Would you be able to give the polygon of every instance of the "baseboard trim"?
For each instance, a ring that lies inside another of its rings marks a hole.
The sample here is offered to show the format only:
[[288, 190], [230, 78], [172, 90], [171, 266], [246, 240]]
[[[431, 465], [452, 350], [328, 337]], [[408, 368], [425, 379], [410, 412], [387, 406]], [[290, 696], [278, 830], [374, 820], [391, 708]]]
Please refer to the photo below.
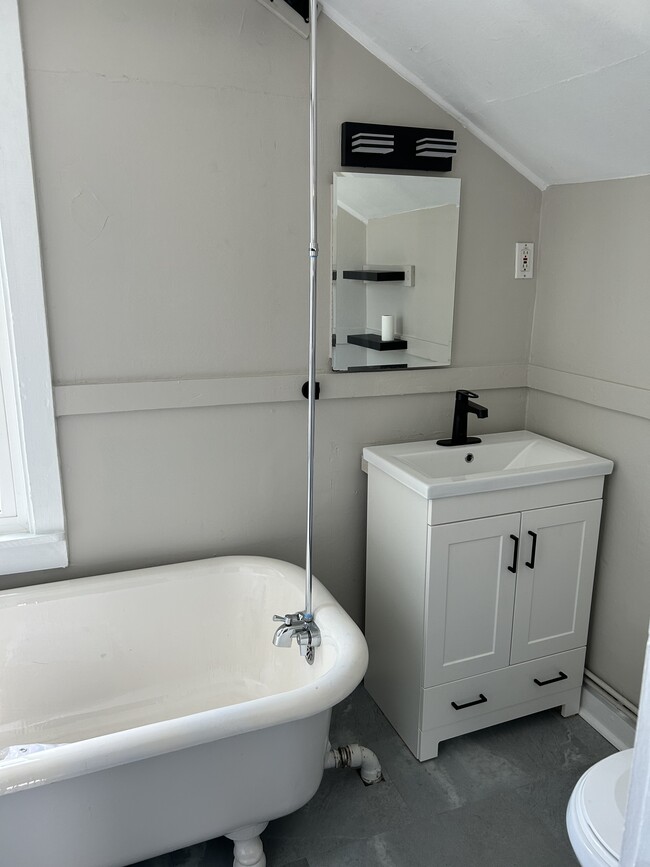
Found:
[[636, 717], [631, 712], [614, 701], [602, 690], [594, 684], [585, 681], [583, 685], [579, 715], [614, 746], [619, 750], [631, 748], [634, 744], [636, 728]]

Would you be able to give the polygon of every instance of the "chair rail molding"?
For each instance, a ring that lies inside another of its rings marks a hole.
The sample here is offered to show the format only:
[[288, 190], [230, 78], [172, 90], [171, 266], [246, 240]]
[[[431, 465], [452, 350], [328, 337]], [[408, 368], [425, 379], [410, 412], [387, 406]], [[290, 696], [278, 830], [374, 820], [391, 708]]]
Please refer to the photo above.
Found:
[[[305, 372], [293, 374], [277, 374], [189, 379], [159, 380], [56, 385], [54, 389], [56, 413], [58, 417], [92, 414], [283, 402], [304, 400], [301, 391]], [[453, 392], [470, 381], [475, 388], [484, 390], [526, 387], [526, 364], [512, 364], [480, 367], [465, 367], [372, 373], [342, 374], [322, 371], [317, 374], [321, 387], [320, 399], [343, 399]]]
[[650, 419], [650, 390], [643, 388], [600, 379], [594, 377], [554, 369], [531, 364], [528, 369], [527, 385], [530, 389], [548, 393], [595, 406], [643, 418]]

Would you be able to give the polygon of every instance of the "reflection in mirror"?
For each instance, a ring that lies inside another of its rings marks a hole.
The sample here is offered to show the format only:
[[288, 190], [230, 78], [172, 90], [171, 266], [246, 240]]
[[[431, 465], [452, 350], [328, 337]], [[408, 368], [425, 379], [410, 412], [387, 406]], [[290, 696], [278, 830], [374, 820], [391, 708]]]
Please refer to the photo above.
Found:
[[348, 371], [434, 367], [450, 365], [460, 194], [460, 179], [433, 177], [341, 172], [334, 175], [332, 235], [332, 366], [334, 370]]

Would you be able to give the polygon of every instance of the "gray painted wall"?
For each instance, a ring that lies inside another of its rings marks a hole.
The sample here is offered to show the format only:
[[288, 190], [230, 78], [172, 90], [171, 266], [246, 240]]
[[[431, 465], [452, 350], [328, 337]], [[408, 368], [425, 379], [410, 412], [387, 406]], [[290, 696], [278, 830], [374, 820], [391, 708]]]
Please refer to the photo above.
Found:
[[361, 270], [366, 263], [366, 224], [342, 208], [337, 208], [333, 230], [333, 264], [339, 272], [335, 292], [336, 315], [334, 319], [336, 326], [334, 330], [340, 343], [347, 342], [347, 333], [360, 333], [365, 330], [367, 318], [366, 311], [366, 290], [364, 282], [343, 280], [342, 274], [343, 270]]
[[[141, 0], [23, 0], [21, 7], [50, 334], [71, 561], [68, 570], [4, 578], [8, 586], [227, 553], [256, 552], [303, 562], [305, 401], [287, 400], [285, 390], [306, 367], [307, 301], [307, 44], [253, 0]], [[524, 367], [528, 358], [535, 286], [512, 279], [514, 242], [536, 238], [541, 194], [502, 160], [322, 16], [321, 28], [319, 369], [328, 369], [329, 316], [330, 182], [338, 163], [340, 122], [358, 120], [454, 128], [460, 145], [454, 171], [463, 179], [452, 370], [389, 374], [322, 374], [327, 387], [318, 407], [315, 570], [356, 619], [363, 617], [365, 480], [359, 466], [362, 444], [428, 438], [450, 430], [453, 388], [478, 387], [491, 412], [483, 431], [522, 427], [525, 413]], [[145, 407], [163, 380], [201, 379], [189, 388], [198, 403], [218, 379], [261, 375], [250, 403], [152, 411], [105, 412], [105, 384], [138, 382]]]
[[527, 416], [527, 427], [613, 459], [616, 469], [606, 484], [605, 503], [587, 666], [632, 701], [638, 701], [650, 609], [650, 345], [648, 338], [650, 296], [644, 255], [650, 235], [650, 177], [549, 188], [543, 195], [540, 259], [529, 377], [531, 388]]
[[409, 354], [444, 363], [449, 360], [452, 330], [459, 208], [455, 205], [445, 205], [369, 220], [367, 228], [367, 263], [406, 264], [415, 266], [415, 285], [408, 290], [396, 291], [395, 287], [383, 285], [367, 287], [367, 323], [369, 328], [381, 331], [381, 315], [394, 314], [397, 333], [409, 340]]

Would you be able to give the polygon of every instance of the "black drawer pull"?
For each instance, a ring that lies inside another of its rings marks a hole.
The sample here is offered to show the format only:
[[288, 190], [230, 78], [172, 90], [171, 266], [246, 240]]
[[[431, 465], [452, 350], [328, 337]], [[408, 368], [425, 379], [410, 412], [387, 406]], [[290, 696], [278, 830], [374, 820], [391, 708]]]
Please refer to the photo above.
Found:
[[532, 537], [533, 541], [532, 544], [531, 557], [530, 561], [526, 561], [525, 565], [530, 568], [534, 570], [536, 556], [537, 538], [537, 533], [528, 530], [528, 534]]
[[560, 671], [559, 676], [545, 681], [541, 681], [535, 677], [534, 683], [540, 686], [544, 686], [550, 684], [568, 679], [568, 676], [564, 672]]
[[453, 701], [450, 703], [455, 710], [459, 710], [471, 707], [480, 704], [487, 702], [487, 698], [483, 694], [479, 694], [479, 699], [465, 704], [460, 705]]
[[515, 543], [514, 548], [512, 565], [511, 565], [506, 568], [513, 573], [516, 573], [517, 562], [518, 556], [519, 538], [513, 534], [511, 534], [510, 537]]

